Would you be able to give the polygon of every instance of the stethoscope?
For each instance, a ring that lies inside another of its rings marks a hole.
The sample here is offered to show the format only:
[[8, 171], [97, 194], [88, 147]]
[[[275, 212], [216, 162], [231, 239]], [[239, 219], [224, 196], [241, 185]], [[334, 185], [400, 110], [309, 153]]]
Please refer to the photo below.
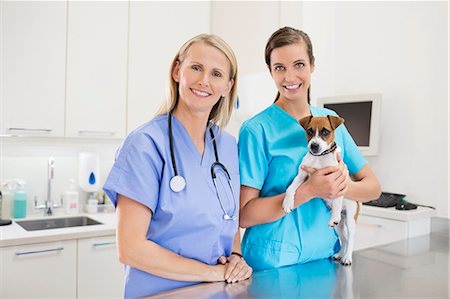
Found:
[[[237, 204], [232, 185], [231, 178], [228, 171], [224, 165], [219, 162], [218, 152], [216, 143], [212, 127], [209, 128], [209, 129], [213, 143], [214, 151], [216, 160], [211, 166], [211, 175], [219, 203], [224, 214], [223, 217], [224, 220], [230, 220], [235, 221], [237, 218], [236, 214], [237, 210]], [[228, 184], [230, 188], [233, 199], [234, 207], [232, 215], [229, 215], [224, 206], [218, 191], [216, 180], [217, 175], [215, 171], [216, 167], [221, 168], [226, 175]], [[185, 189], [186, 185], [186, 182], [183, 176], [178, 174], [174, 152], [173, 145], [172, 122], [172, 112], [169, 112], [168, 119], [168, 126], [171, 158], [174, 174], [169, 183], [170, 187], [173, 192], [179, 192]]]

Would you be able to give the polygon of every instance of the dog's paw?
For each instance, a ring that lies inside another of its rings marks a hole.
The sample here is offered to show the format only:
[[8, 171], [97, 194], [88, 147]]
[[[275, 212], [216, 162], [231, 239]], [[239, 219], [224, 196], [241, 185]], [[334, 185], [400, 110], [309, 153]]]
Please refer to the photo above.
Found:
[[285, 213], [287, 214], [291, 212], [294, 208], [294, 198], [290, 196], [286, 196], [284, 200], [283, 201], [282, 207]]
[[338, 261], [340, 261], [342, 256], [341, 257], [340, 253], [337, 253], [333, 255], [333, 260]]
[[333, 228], [339, 224], [340, 220], [333, 219], [329, 221], [328, 226], [331, 228]]
[[344, 256], [341, 260], [341, 264], [345, 266], [350, 266], [352, 263], [352, 258], [350, 257]]

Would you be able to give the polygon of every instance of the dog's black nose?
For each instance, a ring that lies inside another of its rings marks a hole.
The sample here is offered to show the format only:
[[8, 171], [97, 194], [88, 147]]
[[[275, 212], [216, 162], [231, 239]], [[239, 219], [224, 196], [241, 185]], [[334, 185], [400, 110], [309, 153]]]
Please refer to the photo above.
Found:
[[319, 148], [319, 144], [317, 143], [312, 143], [311, 146], [311, 151], [314, 153], [318, 152]]

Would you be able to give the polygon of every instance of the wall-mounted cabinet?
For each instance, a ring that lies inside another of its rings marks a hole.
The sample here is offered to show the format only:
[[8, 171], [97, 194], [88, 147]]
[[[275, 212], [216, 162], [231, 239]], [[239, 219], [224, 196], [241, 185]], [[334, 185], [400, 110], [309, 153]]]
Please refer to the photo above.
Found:
[[139, 125], [151, 119], [165, 99], [166, 95], [170, 63], [180, 46], [192, 36], [210, 31], [210, 2], [157, 2], [121, 1], [93, 2], [87, 1], [39, 2], [3, 1], [1, 14], [2, 20], [2, 98], [0, 135], [26, 135], [89, 138], [121, 138]]
[[64, 136], [65, 80], [65, 68], [67, 9], [67, 2], [39, 2], [1, 1], [2, 39], [1, 46], [1, 85], [0, 134], [13, 135], [53, 136], [60, 137]]
[[127, 53], [128, 33], [128, 2], [124, 1], [112, 2], [77, 2], [68, 2], [67, 60], [67, 89], [66, 122], [66, 137], [92, 137], [121, 138], [125, 136], [126, 116]]
[[129, 132], [152, 118], [166, 98], [170, 64], [176, 53], [183, 43], [195, 35], [209, 32], [209, 19], [210, 3], [206, 1], [173, 2], [133, 1], [130, 4], [129, 72], [128, 81], [128, 105], [127, 128]]

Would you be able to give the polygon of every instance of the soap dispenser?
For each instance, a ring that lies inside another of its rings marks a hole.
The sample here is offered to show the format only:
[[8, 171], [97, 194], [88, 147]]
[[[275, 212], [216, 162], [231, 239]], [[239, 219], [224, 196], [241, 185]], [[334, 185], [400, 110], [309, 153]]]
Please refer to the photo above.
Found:
[[14, 194], [14, 201], [13, 199], [14, 205], [13, 211], [14, 215], [14, 218], [25, 218], [27, 213], [27, 194], [25, 190], [25, 181], [23, 180], [16, 180], [17, 188], [16, 192]]
[[77, 214], [79, 211], [79, 196], [76, 185], [74, 179], [70, 179], [69, 182], [69, 186], [68, 190], [64, 192], [63, 196], [63, 200], [65, 212], [67, 214]]
[[79, 152], [79, 185], [81, 189], [87, 192], [97, 192], [100, 188], [100, 167], [99, 154], [92, 152]]

